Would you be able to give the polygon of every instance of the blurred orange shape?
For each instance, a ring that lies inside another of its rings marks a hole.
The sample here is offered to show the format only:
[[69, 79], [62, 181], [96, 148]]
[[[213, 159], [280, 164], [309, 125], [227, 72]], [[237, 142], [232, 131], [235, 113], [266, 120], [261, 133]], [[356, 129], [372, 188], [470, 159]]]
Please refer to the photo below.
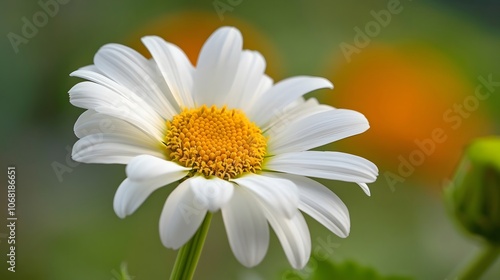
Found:
[[346, 62], [334, 70], [329, 70], [329, 76], [335, 85], [335, 91], [330, 95], [324, 101], [336, 107], [352, 109], [362, 112], [369, 119], [371, 127], [367, 132], [341, 144], [343, 148], [373, 159], [381, 168], [381, 175], [394, 175], [393, 182], [389, 178], [387, 183], [394, 184], [417, 178], [430, 179], [437, 183], [450, 176], [453, 168], [457, 163], [463, 148], [474, 137], [490, 134], [492, 125], [486, 114], [487, 106], [486, 101], [477, 99], [477, 106], [462, 103], [475, 98], [475, 89], [479, 81], [469, 81], [462, 73], [435, 50], [419, 47], [402, 47], [378, 45], [371, 45], [353, 58], [350, 63]]
[[178, 46], [186, 53], [193, 65], [195, 65], [201, 48], [206, 39], [219, 27], [224, 26], [235, 26], [241, 31], [245, 39], [244, 44], [244, 49], [255, 50], [261, 53], [265, 58], [267, 63], [266, 74], [275, 79], [281, 79], [283, 74], [281, 59], [272, 42], [265, 34], [249, 23], [239, 18], [234, 17], [227, 13], [224, 14], [224, 19], [222, 22], [216, 12], [210, 11], [210, 12], [191, 10], [186, 10], [177, 13], [169, 14], [155, 19], [141, 27], [129, 39], [126, 44], [137, 50], [146, 57], [151, 57], [146, 48], [140, 42], [140, 38], [147, 35], [157, 35]]

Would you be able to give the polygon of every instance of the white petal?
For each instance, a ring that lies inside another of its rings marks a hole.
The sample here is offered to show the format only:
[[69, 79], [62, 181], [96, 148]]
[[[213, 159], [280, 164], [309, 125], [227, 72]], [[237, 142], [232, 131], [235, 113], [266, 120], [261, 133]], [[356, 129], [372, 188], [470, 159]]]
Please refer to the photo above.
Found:
[[151, 53], [159, 68], [172, 94], [177, 102], [181, 107], [190, 108], [194, 108], [194, 101], [192, 95], [193, 80], [194, 68], [185, 54], [180, 48], [173, 44], [167, 42], [161, 38], [156, 36], [148, 36], [142, 38], [142, 41]]
[[203, 221], [207, 211], [201, 204], [196, 202], [196, 198], [191, 186], [192, 179], [187, 179], [174, 189], [167, 199], [161, 214], [159, 227], [161, 240], [164, 246], [168, 248], [175, 249], [179, 248], [191, 239]]
[[368, 196], [370, 196], [370, 190], [366, 183], [357, 183]]
[[102, 75], [104, 74], [93, 64], [89, 64], [91, 65], [88, 65], [81, 67], [77, 70], [70, 74], [70, 76], [72, 76], [81, 77], [78, 75], [73, 74], [81, 70], [84, 71], [94, 72], [99, 74]]
[[229, 202], [221, 208], [223, 218], [230, 246], [235, 256], [241, 264], [247, 267], [253, 267], [260, 263], [266, 254], [269, 243], [269, 230], [267, 221], [258, 203], [248, 191], [240, 187], [235, 187], [233, 196]]
[[126, 169], [128, 178], [122, 182], [117, 191], [114, 198], [114, 209], [116, 213], [120, 218], [124, 218], [134, 212], [146, 199], [150, 194], [159, 188], [181, 179], [187, 175], [188, 169], [180, 166], [174, 163], [146, 155], [142, 155], [132, 159]]
[[309, 230], [302, 214], [297, 210], [294, 216], [290, 219], [276, 213], [270, 209], [266, 207], [265, 215], [276, 234], [292, 267], [296, 269], [302, 269], [308, 262], [311, 252], [311, 243]]
[[151, 59], [148, 59], [148, 64], [149, 64], [152, 71], [151, 75], [153, 76], [153, 80], [157, 81], [156, 85], [157, 85], [161, 92], [165, 93], [164, 94], [163, 96], [167, 99], [169, 104], [174, 108], [172, 108], [176, 113], [177, 115], [177, 112], [181, 112], [181, 107], [180, 105], [174, 97], [161, 72], [156, 62], [153, 58], [149, 58]]
[[301, 152], [287, 153], [269, 157], [265, 165], [265, 169], [305, 176], [359, 183], [370, 183], [376, 180], [378, 173], [378, 168], [371, 162], [363, 158], [345, 153], [333, 152], [305, 151]]
[[260, 86], [260, 82], [263, 77], [266, 65], [265, 59], [259, 52], [244, 50], [242, 53], [234, 81], [234, 82], [224, 103], [231, 108], [240, 108], [245, 109], [253, 99]]
[[166, 128], [165, 121], [159, 115], [155, 114], [145, 102], [139, 99], [132, 101], [115, 91], [105, 86], [91, 82], [80, 82], [70, 89], [70, 102], [75, 106], [94, 111], [124, 120], [142, 129], [160, 141], [164, 137]]
[[227, 181], [214, 176], [206, 180], [203, 176], [196, 176], [191, 179], [191, 186], [196, 198], [197, 202], [202, 204], [202, 206], [212, 212], [218, 211], [222, 207], [230, 200], [233, 194], [234, 189], [233, 184]]
[[269, 121], [265, 126], [260, 128], [270, 137], [270, 139], [283, 130], [288, 127], [291, 122], [299, 121], [300, 119], [309, 117], [311, 115], [326, 111], [336, 109], [328, 105], [320, 104], [315, 98], [311, 98], [306, 101], [302, 97], [288, 105], [282, 110], [282, 114], [278, 114]]
[[337, 235], [344, 238], [349, 235], [350, 225], [349, 213], [347, 208], [337, 195], [321, 184], [311, 179], [306, 177], [288, 174], [277, 174], [276, 176], [293, 181], [297, 186], [299, 190], [300, 201], [299, 205], [299, 209], [306, 213]]
[[104, 133], [100, 134], [97, 134], [91, 134], [80, 139], [74, 144], [72, 152], [72, 157], [75, 161], [87, 163], [107, 163], [126, 164], [136, 156], [146, 154], [161, 158], [165, 156], [158, 147], [154, 147], [148, 144], [141, 143], [133, 139], [133, 137], [127, 137], [117, 134]]
[[100, 85], [104, 86], [120, 95], [121, 96], [126, 99], [133, 102], [139, 102], [141, 106], [144, 106], [155, 115], [159, 115], [145, 100], [141, 98], [134, 92], [130, 88], [123, 85], [117, 82], [103, 74], [94, 64], [89, 66], [83, 67], [71, 73], [70, 76], [82, 78], [93, 82]]
[[288, 124], [284, 125], [282, 130], [271, 136], [268, 143], [268, 148], [269, 154], [278, 154], [290, 152], [296, 152], [308, 150], [317, 147], [354, 135], [361, 133], [367, 130], [369, 126], [367, 119], [360, 113], [350, 110], [336, 109], [320, 112], [298, 120], [291, 120]]
[[271, 118], [282, 113], [285, 107], [308, 92], [322, 88], [333, 88], [333, 86], [327, 79], [316, 77], [299, 76], [286, 79], [276, 84], [261, 96], [252, 106], [248, 114], [250, 119], [263, 128]]
[[177, 112], [166, 96], [172, 94], [169, 92], [163, 92], [158, 84], [165, 82], [163, 80], [159, 80], [149, 61], [133, 49], [117, 44], [107, 44], [100, 48], [94, 58], [95, 65], [106, 75], [120, 84], [128, 88], [132, 91], [140, 98], [144, 100], [160, 114], [163, 118], [168, 119], [172, 118]]
[[168, 184], [162, 178], [157, 178], [146, 181], [138, 182], [133, 181], [128, 178], [127, 177], [120, 185], [115, 195], [113, 203], [114, 210], [118, 217], [123, 218], [134, 213], [137, 209], [147, 198], [152, 193], [156, 190]]
[[251, 101], [246, 104], [242, 104], [242, 105], [245, 110], [246, 111], [250, 111], [251, 107], [256, 101], [260, 99], [260, 97], [270, 89], [272, 88], [274, 82], [272, 78], [264, 74], [259, 82], [258, 86]]
[[129, 179], [137, 182], [141, 182], [150, 180], [154, 178], [160, 177], [170, 182], [169, 183], [176, 181], [182, 178], [187, 174], [190, 169], [179, 165], [173, 162], [152, 156], [148, 155], [142, 155], [135, 158], [127, 165], [126, 169], [126, 173]]
[[204, 104], [208, 106], [215, 105], [222, 106], [233, 83], [238, 67], [242, 50], [242, 37], [240, 33], [236, 28], [228, 27], [222, 27], [215, 31], [208, 39], [202, 48], [197, 63], [194, 78], [194, 95], [196, 107]]
[[92, 110], [88, 110], [82, 113], [75, 123], [74, 128], [75, 135], [80, 138], [94, 134], [115, 134], [130, 139], [130, 141], [149, 146], [153, 149], [158, 149], [160, 145], [160, 142], [146, 132], [135, 126], [121, 119], [104, 114]]
[[264, 172], [262, 175], [254, 174], [248, 174], [232, 180], [233, 181], [251, 191], [261, 199], [265, 201], [275, 210], [289, 218], [293, 216], [297, 209], [299, 200], [298, 195], [298, 190], [294, 183], [289, 180], [266, 176]]

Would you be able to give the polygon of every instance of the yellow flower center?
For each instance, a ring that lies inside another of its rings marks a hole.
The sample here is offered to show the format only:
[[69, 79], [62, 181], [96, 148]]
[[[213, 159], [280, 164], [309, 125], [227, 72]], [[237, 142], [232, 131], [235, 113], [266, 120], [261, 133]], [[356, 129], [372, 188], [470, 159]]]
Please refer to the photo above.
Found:
[[209, 107], [203, 106], [196, 109], [185, 109], [179, 114], [174, 117], [172, 121], [167, 121], [167, 132], [164, 143], [167, 149], [167, 155], [170, 159], [186, 167], [192, 168], [193, 172], [199, 173], [208, 177], [214, 175], [220, 178], [227, 180], [246, 172], [257, 172], [261, 167], [266, 151], [266, 138], [262, 135], [262, 131], [253, 123], [249, 121], [242, 111], [233, 109], [229, 110], [225, 107], [220, 109], [215, 106]]

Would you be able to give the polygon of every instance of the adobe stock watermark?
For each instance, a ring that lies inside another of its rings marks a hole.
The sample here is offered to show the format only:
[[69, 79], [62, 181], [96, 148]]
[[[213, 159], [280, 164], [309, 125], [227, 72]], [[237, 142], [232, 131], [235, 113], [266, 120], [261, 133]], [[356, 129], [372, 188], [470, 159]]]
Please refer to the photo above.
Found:
[[318, 266], [318, 262], [328, 261], [327, 260], [334, 255], [335, 250], [339, 248], [340, 244], [333, 241], [333, 235], [329, 234], [326, 239], [326, 240], [320, 237], [317, 238], [317, 244], [312, 251], [310, 259], [307, 265], [301, 270], [287, 270], [282, 276], [281, 280], [302, 280], [309, 279], [316, 270]]
[[445, 143], [448, 139], [447, 129], [456, 130], [460, 128], [465, 120], [471, 116], [474, 112], [478, 110], [482, 102], [488, 99], [495, 92], [496, 88], [500, 87], [500, 81], [494, 81], [491, 73], [487, 77], [481, 76], [478, 77], [478, 83], [473, 94], [466, 96], [461, 103], [455, 103], [443, 113], [442, 117], [445, 125], [436, 127], [432, 130], [427, 138], [414, 140], [415, 148], [409, 154], [405, 155], [400, 154], [398, 157], [398, 166], [397, 173], [389, 171], [384, 172], [384, 177], [391, 190], [395, 192], [395, 187], [398, 183], [402, 183], [415, 173], [416, 168], [424, 164], [428, 157], [435, 153], [439, 145]]
[[[66, 153], [64, 161], [52, 161], [51, 166], [59, 182], [63, 182], [63, 175], [67, 173], [71, 173], [82, 163], [72, 160], [72, 149], [77, 149], [79, 154], [88, 155], [96, 149], [102, 148], [101, 145], [111, 141], [105, 136], [115, 133], [119, 133], [119, 128], [123, 129], [123, 122], [128, 122], [132, 119], [138, 119], [140, 115], [147, 115], [147, 111], [155, 100], [149, 100], [148, 104], [147, 89], [138, 87], [130, 89], [123, 87], [124, 92], [128, 98], [117, 98], [117, 96], [108, 96], [112, 101], [106, 105], [109, 113], [107, 118], [102, 118], [90, 124], [86, 121], [82, 126], [93, 127], [88, 129], [79, 128], [80, 140], [76, 142], [74, 146], [66, 145]], [[142, 81], [146, 84], [154, 84], [154, 80], [149, 76], [143, 76]]]
[[274, 135], [276, 135], [280, 133], [286, 129], [288, 124], [293, 121], [293, 118], [291, 113], [293, 109], [289, 109], [291, 108], [287, 106], [283, 108], [277, 108], [279, 109], [273, 111], [272, 118], [272, 123], [268, 125], [270, 127], [265, 130], [269, 132], [270, 132]]
[[354, 54], [359, 54], [363, 48], [365, 48], [371, 43], [372, 39], [376, 37], [381, 33], [382, 29], [387, 27], [391, 23], [393, 15], [399, 15], [403, 10], [403, 6], [400, 0], [389, 0], [387, 4], [386, 8], [378, 11], [372, 10], [369, 12], [373, 19], [365, 24], [363, 29], [358, 26], [354, 27], [355, 34], [353, 40], [353, 44], [342, 42], [339, 46], [347, 62], [351, 62], [351, 56]]
[[[218, 201], [227, 199], [232, 193], [230, 190], [231, 188], [226, 181], [218, 180], [209, 180], [204, 182], [202, 187], [198, 188], [189, 199], [191, 201], [184, 201], [180, 203], [177, 208], [183, 218], [186, 225], [194, 221], [198, 221], [204, 218], [206, 213], [206, 209], [212, 209], [214, 201]], [[192, 183], [193, 185], [197, 185], [196, 183]]]
[[60, 5], [65, 5], [71, 0], [39, 0], [38, 3], [40, 10], [36, 11], [31, 17], [24, 16], [21, 18], [22, 26], [19, 33], [10, 32], [6, 35], [16, 55], [19, 51], [20, 44], [27, 44], [31, 38], [32, 39], [39, 33], [39, 29], [44, 27], [49, 23], [49, 18], [53, 18], [59, 13], [60, 9]]
[[212, 4], [220, 20], [223, 21], [224, 19], [224, 13], [233, 11], [235, 7], [239, 6], [243, 1], [244, 0], [213, 0]]
[[54, 161], [50, 164], [57, 178], [60, 183], [63, 182], [63, 176], [65, 173], [69, 173], [73, 172], [73, 169], [80, 165], [80, 163], [75, 161], [71, 158], [72, 151], [72, 147], [68, 144], [65, 148], [67, 152], [66, 151], [65, 159], [64, 163], [63, 163], [59, 161]]
[[[84, 153], [90, 151], [87, 149], [94, 149], [96, 145], [104, 141], [104, 133], [110, 132], [116, 129], [115, 125], [113, 123], [110, 119], [103, 119], [99, 121], [98, 128], [90, 130], [84, 130], [83, 132], [86, 136], [81, 138], [82, 141], [77, 142], [78, 147]], [[58, 161], [54, 161], [50, 164], [59, 182], [63, 182], [63, 176], [65, 173], [69, 173], [73, 172], [74, 168], [78, 167], [82, 163], [77, 162], [72, 159], [72, 148], [69, 144], [65, 147], [66, 151], [65, 159], [64, 163]]]

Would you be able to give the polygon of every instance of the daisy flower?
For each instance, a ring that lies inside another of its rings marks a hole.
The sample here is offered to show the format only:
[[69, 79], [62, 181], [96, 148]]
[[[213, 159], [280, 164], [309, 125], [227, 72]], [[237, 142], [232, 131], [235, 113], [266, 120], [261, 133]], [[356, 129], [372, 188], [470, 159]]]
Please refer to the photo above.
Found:
[[303, 268], [309, 259], [311, 251], [310, 234], [302, 213], [306, 213], [340, 237], [349, 235], [350, 223], [348, 211], [344, 203], [330, 190], [310, 177], [344, 181], [357, 183], [367, 195], [371, 194], [366, 184], [376, 180], [378, 169], [373, 163], [361, 157], [338, 152], [309, 151], [314, 148], [363, 132], [370, 127], [366, 118], [358, 112], [321, 105], [314, 99], [304, 100], [303, 95], [314, 90], [334, 87], [329, 81], [321, 77], [297, 76], [275, 83], [265, 72], [266, 62], [259, 52], [242, 49], [242, 36], [236, 28], [223, 27], [213, 32], [202, 48], [195, 68], [180, 48], [155, 36], [144, 37], [142, 41], [152, 55], [152, 59], [148, 59], [128, 47], [117, 44], [108, 44], [99, 49], [94, 58], [94, 64], [75, 71], [71, 75], [88, 80], [76, 84], [70, 91], [70, 102], [75, 106], [86, 109], [75, 123], [74, 130], [79, 139], [73, 147], [72, 158], [78, 162], [125, 164], [127, 177], [119, 186], [114, 198], [114, 210], [121, 219], [130, 215], [156, 190], [169, 184], [172, 191], [167, 198], [160, 218], [159, 229], [162, 243], [166, 248], [178, 249], [191, 239], [202, 223], [207, 213], [221, 211], [230, 246], [235, 256], [243, 266], [251, 267], [259, 264], [266, 254], [269, 242], [269, 225], [275, 232], [291, 265], [295, 268]]

